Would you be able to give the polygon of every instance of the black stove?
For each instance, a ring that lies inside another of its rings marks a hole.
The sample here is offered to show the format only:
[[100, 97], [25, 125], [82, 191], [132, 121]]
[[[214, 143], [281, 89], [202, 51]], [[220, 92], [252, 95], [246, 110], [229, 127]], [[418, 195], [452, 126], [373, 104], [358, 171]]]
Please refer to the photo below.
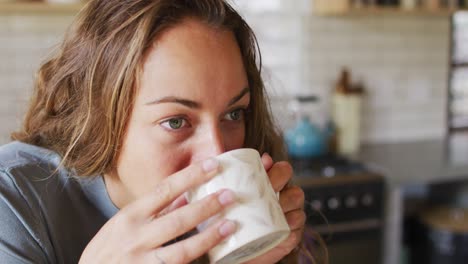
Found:
[[325, 239], [330, 258], [330, 264], [349, 263], [349, 259], [358, 259], [360, 264], [375, 263], [381, 263], [381, 253], [385, 187], [384, 177], [371, 169], [365, 163], [348, 159], [344, 157], [329, 155], [311, 159], [294, 159], [290, 161], [294, 170], [293, 182], [303, 188], [305, 195], [305, 209], [307, 217], [307, 229], [320, 234]]
[[338, 176], [353, 175], [368, 171], [370, 171], [365, 164], [361, 162], [352, 160], [341, 156], [333, 155], [326, 155], [315, 158], [309, 159], [292, 159], [291, 163], [294, 169], [296, 177], [331, 177]]

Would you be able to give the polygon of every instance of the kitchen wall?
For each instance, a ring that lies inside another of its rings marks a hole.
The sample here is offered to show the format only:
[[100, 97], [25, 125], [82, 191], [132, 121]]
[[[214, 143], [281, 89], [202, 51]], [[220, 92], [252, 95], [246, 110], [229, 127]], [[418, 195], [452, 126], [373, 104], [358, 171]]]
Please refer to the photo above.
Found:
[[[445, 131], [445, 112], [449, 43], [449, 18], [441, 16], [437, 17], [403, 15], [332, 17], [319, 17], [311, 14], [310, 0], [258, 0], [254, 1], [238, 0], [234, 4], [238, 7], [257, 33], [263, 57], [264, 75], [271, 97], [275, 114], [283, 128], [288, 125], [285, 110], [288, 98], [298, 94], [313, 94], [321, 96], [321, 103], [313, 109], [314, 119], [321, 123], [327, 115], [329, 96], [341, 68], [347, 65], [355, 78], [362, 80], [367, 89], [364, 106], [362, 139], [366, 142], [386, 142], [434, 138], [443, 136]], [[72, 19], [71, 15], [2, 15], [0, 17], [0, 118], [3, 124], [0, 128], [0, 143], [8, 142], [8, 133], [19, 125], [32, 84], [33, 75], [40, 62], [60, 39], [66, 27]]]
[[[307, 94], [320, 95], [322, 99], [316, 119], [324, 118], [329, 110], [329, 95], [343, 66], [349, 67], [355, 80], [363, 80], [367, 90], [363, 110], [363, 123], [362, 140], [366, 142], [389, 142], [425, 139], [441, 137], [445, 134], [447, 88], [449, 53], [450, 21], [448, 16], [406, 15], [390, 14], [382, 16], [371, 16], [323, 17], [311, 15], [312, 8], [309, 1], [304, 0], [284, 1], [260, 1], [253, 5], [252, 1], [238, 0], [238, 4], [243, 10], [248, 21], [252, 24], [258, 35], [268, 73], [272, 75], [270, 84], [278, 102], [284, 95]], [[285, 113], [283, 103], [276, 113]]]
[[3, 13], [0, 14], [0, 123], [0, 144], [9, 141], [9, 136], [10, 132], [18, 128], [20, 124], [28, 102], [32, 87], [35, 72], [44, 58], [51, 52], [61, 38], [67, 26], [72, 20], [73, 15], [6, 15]]

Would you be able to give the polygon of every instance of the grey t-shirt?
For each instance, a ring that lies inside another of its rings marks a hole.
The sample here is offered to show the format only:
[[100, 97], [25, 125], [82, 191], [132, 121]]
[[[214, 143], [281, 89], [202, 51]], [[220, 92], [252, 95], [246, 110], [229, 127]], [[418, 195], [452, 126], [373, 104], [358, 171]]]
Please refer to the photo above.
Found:
[[96, 177], [92, 179], [80, 179], [74, 176], [71, 172], [64, 169], [56, 170], [60, 162], [60, 157], [49, 150], [19, 142], [13, 142], [0, 147], [0, 263], [77, 263], [83, 250], [92, 238], [98, 231], [118, 210], [108, 196], [102, 177]]

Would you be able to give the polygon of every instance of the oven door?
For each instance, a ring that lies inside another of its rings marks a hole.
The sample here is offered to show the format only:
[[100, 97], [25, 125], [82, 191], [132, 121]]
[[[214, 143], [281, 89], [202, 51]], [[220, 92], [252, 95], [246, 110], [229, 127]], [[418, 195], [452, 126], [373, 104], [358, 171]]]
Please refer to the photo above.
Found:
[[[307, 228], [305, 238], [306, 245], [317, 245], [314, 234], [319, 234], [325, 243], [330, 264], [377, 264], [382, 263], [383, 231], [383, 210], [385, 185], [381, 177], [351, 177], [341, 178], [336, 177], [328, 179], [324, 178], [309, 179], [300, 184], [305, 194], [305, 210], [307, 217]], [[311, 248], [310, 252], [318, 254], [317, 249]], [[303, 258], [302, 263], [314, 263]]]
[[[380, 229], [375, 229], [371, 230], [365, 230], [348, 233], [342, 233], [330, 235], [320, 235], [325, 244], [325, 248], [328, 254], [329, 264], [377, 264], [382, 263], [382, 235]], [[324, 250], [316, 248], [317, 246], [316, 232], [313, 227], [307, 227], [308, 230], [305, 233], [304, 241], [310, 253], [314, 256]], [[307, 256], [302, 255], [300, 263], [303, 264], [315, 264]]]

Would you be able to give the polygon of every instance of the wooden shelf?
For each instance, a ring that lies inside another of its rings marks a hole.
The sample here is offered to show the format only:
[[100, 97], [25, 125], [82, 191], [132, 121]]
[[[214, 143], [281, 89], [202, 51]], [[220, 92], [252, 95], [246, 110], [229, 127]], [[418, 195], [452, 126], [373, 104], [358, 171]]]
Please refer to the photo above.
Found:
[[468, 62], [464, 62], [462, 63], [452, 63], [452, 67], [461, 67], [465, 68], [468, 67]]
[[405, 9], [398, 7], [364, 7], [360, 8], [343, 8], [335, 9], [321, 8], [314, 10], [314, 14], [324, 16], [369, 16], [392, 15], [398, 15], [421, 16], [449, 16], [458, 11], [468, 11], [468, 9], [431, 9], [423, 8], [409, 9]]
[[47, 3], [43, 2], [31, 1], [22, 1], [18, 2], [0, 2], [0, 15], [7, 15], [30, 14], [42, 14], [46, 15], [57, 14], [74, 14], [78, 12], [84, 5], [84, 3], [64, 4]]

